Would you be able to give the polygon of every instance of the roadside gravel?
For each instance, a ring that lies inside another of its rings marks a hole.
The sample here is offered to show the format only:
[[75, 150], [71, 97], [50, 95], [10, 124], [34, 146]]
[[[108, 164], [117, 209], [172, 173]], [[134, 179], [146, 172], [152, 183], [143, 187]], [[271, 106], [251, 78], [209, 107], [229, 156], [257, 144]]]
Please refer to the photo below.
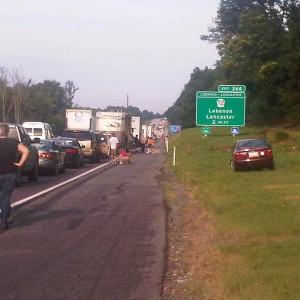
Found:
[[171, 186], [171, 196], [165, 200], [167, 212], [167, 225], [168, 231], [167, 233], [168, 241], [167, 245], [168, 247], [166, 255], [166, 271], [163, 286], [162, 299], [169, 300], [186, 300], [193, 299], [188, 294], [184, 287], [184, 285], [188, 278], [187, 269], [183, 259], [187, 252], [189, 234], [185, 231], [185, 227], [179, 213], [188, 200], [187, 194], [184, 187], [176, 180], [175, 175], [171, 173], [166, 162], [162, 168], [162, 174], [159, 180], [162, 187], [166, 192]]

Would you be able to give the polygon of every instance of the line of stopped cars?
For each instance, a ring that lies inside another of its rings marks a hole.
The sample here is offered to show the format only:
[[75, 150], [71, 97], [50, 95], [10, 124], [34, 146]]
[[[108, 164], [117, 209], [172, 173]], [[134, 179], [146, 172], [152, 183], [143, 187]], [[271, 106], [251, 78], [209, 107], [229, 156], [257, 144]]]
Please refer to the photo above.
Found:
[[80, 166], [84, 166], [84, 157], [83, 148], [75, 138], [68, 138], [56, 137], [58, 138], [47, 139], [43, 139], [34, 144], [37, 148], [39, 152], [39, 171], [42, 173], [49, 173], [56, 176], [59, 172], [64, 174], [66, 167], [72, 167], [79, 168]]
[[271, 146], [267, 142], [264, 138], [254, 138], [250, 139], [237, 140], [232, 150], [232, 154], [230, 162], [230, 166], [233, 171], [247, 170], [269, 168], [267, 169], [274, 170], [274, 158]]
[[[22, 125], [13, 123], [9, 124], [10, 129], [8, 137], [15, 139], [23, 143], [29, 150], [29, 156], [23, 166], [18, 171], [18, 176], [16, 186], [20, 185], [22, 176], [27, 176], [29, 181], [37, 181], [39, 174], [45, 174], [56, 175], [59, 173], [65, 173], [66, 167], [77, 168], [84, 166], [85, 160], [87, 158], [85, 154], [88, 146], [80, 143], [77, 138], [71, 137], [60, 136], [47, 139], [43, 139], [37, 138], [31, 139], [26, 130]], [[101, 142], [107, 143], [102, 137]], [[18, 155], [17, 160], [20, 159], [20, 155]], [[107, 157], [104, 153], [103, 157]]]

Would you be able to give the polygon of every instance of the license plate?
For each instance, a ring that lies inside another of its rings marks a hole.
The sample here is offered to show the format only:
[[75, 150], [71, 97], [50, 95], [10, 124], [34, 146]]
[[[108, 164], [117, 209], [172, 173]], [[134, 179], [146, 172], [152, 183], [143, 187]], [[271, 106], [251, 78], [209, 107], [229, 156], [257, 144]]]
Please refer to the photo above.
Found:
[[255, 158], [259, 157], [259, 152], [249, 152], [249, 158]]

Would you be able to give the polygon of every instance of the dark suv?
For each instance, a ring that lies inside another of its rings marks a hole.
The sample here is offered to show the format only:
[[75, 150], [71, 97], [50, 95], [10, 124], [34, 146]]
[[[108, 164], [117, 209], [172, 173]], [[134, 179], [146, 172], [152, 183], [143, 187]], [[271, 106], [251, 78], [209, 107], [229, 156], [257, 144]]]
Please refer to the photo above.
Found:
[[30, 138], [23, 126], [18, 124], [9, 124], [10, 130], [8, 136], [10, 138], [16, 139], [17, 140], [23, 143], [29, 150], [29, 155], [24, 165], [20, 168], [19, 167], [17, 182], [16, 184], [19, 185], [21, 181], [21, 175], [25, 175], [28, 176], [28, 180], [31, 181], [37, 181], [38, 177], [38, 171], [39, 167], [38, 163], [39, 159], [39, 154], [37, 149], [33, 144], [32, 146], [33, 141]]
[[99, 153], [97, 151], [97, 142], [95, 134], [93, 132], [86, 130], [76, 130], [66, 129], [62, 134], [63, 137], [67, 137], [76, 138], [82, 147], [83, 153], [84, 153], [84, 157], [88, 159], [93, 163], [99, 161], [100, 157]]

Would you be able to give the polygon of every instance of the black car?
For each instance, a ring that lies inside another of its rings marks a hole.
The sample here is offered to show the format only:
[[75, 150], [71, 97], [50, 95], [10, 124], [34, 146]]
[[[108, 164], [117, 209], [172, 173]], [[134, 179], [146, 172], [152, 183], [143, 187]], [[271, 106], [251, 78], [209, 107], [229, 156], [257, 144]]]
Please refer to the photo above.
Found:
[[[9, 126], [10, 130], [8, 136], [10, 138], [16, 139], [17, 140], [22, 143], [27, 147], [29, 151], [29, 155], [25, 163], [22, 167], [18, 169], [18, 176], [16, 184], [17, 186], [20, 185], [21, 181], [21, 175], [23, 175], [27, 176], [29, 181], [36, 181], [38, 180], [39, 162], [39, 157], [37, 148], [33, 145], [33, 142], [22, 125], [13, 123], [9, 123]], [[20, 157], [20, 154], [18, 154], [17, 161]], [[39, 140], [38, 138], [37, 141]]]
[[83, 149], [81, 149], [85, 146], [81, 146], [76, 138], [60, 137], [58, 137], [54, 139], [59, 146], [60, 144], [60, 146], [65, 153], [65, 163], [67, 167], [72, 167], [79, 168], [80, 166], [84, 166], [84, 156]]
[[67, 137], [76, 138], [82, 147], [83, 149], [84, 157], [89, 160], [93, 163], [99, 161], [100, 157], [99, 153], [97, 151], [97, 142], [96, 137], [94, 133], [88, 130], [73, 130], [67, 129], [62, 133], [62, 137]]
[[239, 170], [252, 169], [260, 169], [265, 168], [274, 169], [274, 159], [272, 149], [268, 144], [264, 138], [255, 138], [253, 139], [238, 140], [235, 144], [232, 151], [232, 157], [230, 163], [231, 168], [235, 171]]

